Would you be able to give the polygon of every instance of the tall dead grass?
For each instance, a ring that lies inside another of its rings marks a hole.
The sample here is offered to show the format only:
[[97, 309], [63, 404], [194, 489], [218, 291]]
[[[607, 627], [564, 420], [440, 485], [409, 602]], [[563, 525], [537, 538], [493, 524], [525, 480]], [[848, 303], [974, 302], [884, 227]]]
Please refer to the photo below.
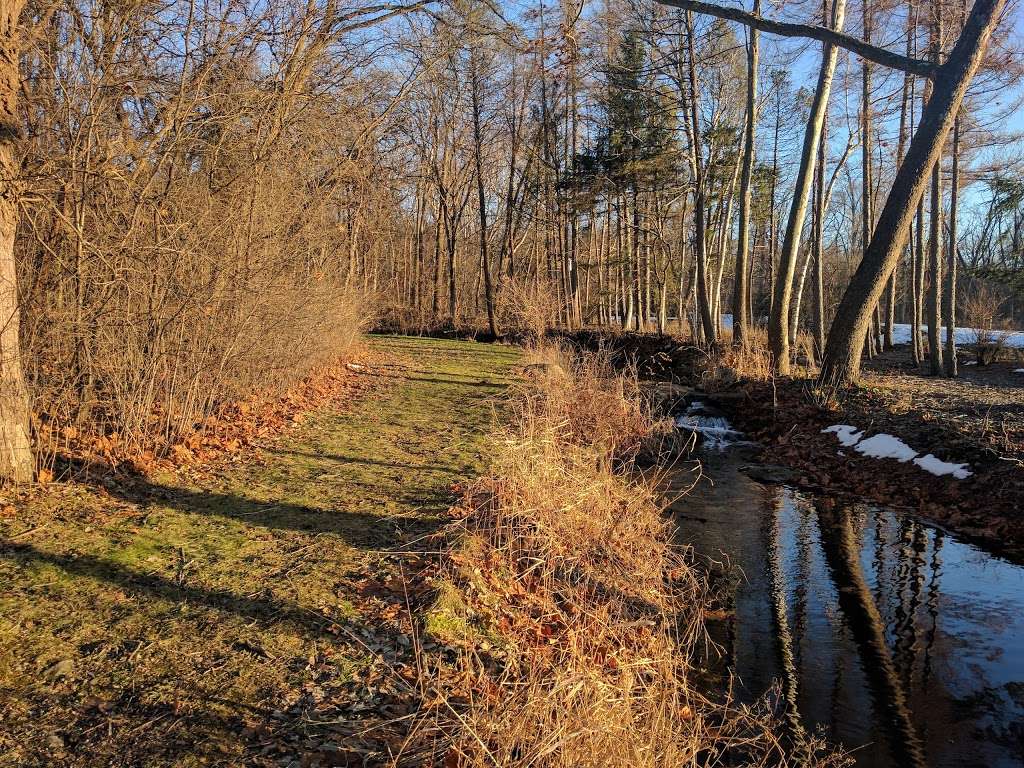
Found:
[[723, 345], [708, 358], [702, 373], [702, 383], [707, 391], [717, 391], [728, 387], [741, 380], [756, 381], [769, 381], [773, 376], [772, 358], [766, 328], [755, 326], [749, 329], [746, 343], [740, 346]]
[[777, 725], [764, 709], [755, 710], [709, 700], [694, 686], [695, 662], [710, 647], [703, 624], [709, 585], [688, 550], [673, 544], [673, 528], [663, 513], [663, 502], [653, 482], [637, 476], [623, 459], [658, 428], [633, 379], [614, 376], [601, 358], [571, 359], [564, 350], [548, 348], [534, 354], [529, 383], [517, 394], [515, 412], [491, 476], [468, 491], [440, 572], [443, 593], [427, 626], [458, 649], [450, 680], [433, 680], [440, 689], [457, 680], [465, 694], [453, 697], [433, 757], [445, 766], [528, 766], [535, 767], [713, 765], [838, 764], [842, 759], [806, 743], [797, 754], [779, 737]]

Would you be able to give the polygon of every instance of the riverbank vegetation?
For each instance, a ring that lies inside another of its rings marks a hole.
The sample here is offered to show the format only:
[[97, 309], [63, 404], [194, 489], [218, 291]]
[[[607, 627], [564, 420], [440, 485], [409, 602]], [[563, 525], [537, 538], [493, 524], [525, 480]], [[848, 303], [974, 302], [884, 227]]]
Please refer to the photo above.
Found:
[[489, 475], [468, 489], [460, 505], [437, 576], [442, 586], [426, 627], [459, 649], [449, 676], [474, 691], [440, 727], [445, 764], [468, 766], [659, 766], [704, 761], [750, 765], [843, 765], [846, 759], [812, 739], [793, 742], [766, 702], [752, 708], [733, 702], [721, 691], [709, 691], [706, 671], [718, 652], [707, 633], [704, 612], [711, 600], [707, 575], [688, 548], [678, 546], [656, 477], [638, 474], [632, 460], [649, 442], [657, 443], [663, 430], [631, 377], [616, 375], [606, 361], [592, 355], [576, 356], [550, 346], [541, 350], [535, 373], [513, 397], [512, 419], [500, 432], [501, 446]]

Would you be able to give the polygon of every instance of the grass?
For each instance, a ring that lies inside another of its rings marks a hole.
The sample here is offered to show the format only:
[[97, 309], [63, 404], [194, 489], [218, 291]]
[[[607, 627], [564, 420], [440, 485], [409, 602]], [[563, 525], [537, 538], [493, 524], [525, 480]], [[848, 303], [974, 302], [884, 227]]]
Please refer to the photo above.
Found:
[[537, 372], [516, 390], [509, 427], [500, 432], [502, 446], [489, 475], [469, 489], [449, 530], [450, 548], [442, 554], [436, 614], [452, 622], [466, 639], [456, 647], [454, 669], [441, 670], [428, 684], [448, 692], [450, 717], [422, 716], [419, 729], [432, 737], [433, 763], [476, 768], [599, 768], [678, 765], [841, 766], [849, 762], [814, 739], [790, 742], [766, 701], [755, 708], [739, 706], [722, 695], [709, 699], [692, 682], [700, 673], [699, 661], [709, 651], [703, 613], [709, 603], [707, 578], [686, 549], [677, 547], [657, 478], [636, 473], [633, 459], [649, 440], [659, 441], [662, 424], [648, 409], [633, 377], [615, 375], [605, 358], [585, 355], [575, 359], [559, 349], [548, 349], [530, 368]]
[[[262, 457], [187, 479], [167, 476], [142, 485], [59, 485], [0, 523], [0, 729], [0, 766], [172, 766], [278, 764], [261, 734], [268, 721], [286, 719], [303, 698], [342, 697], [374, 663], [370, 640], [350, 641], [361, 620], [356, 573], [378, 550], [411, 540], [435, 526], [454, 498], [451, 487], [481, 473], [489, 461], [495, 398], [506, 388], [517, 353], [509, 348], [443, 340], [375, 337], [370, 344], [392, 362], [373, 369], [383, 384], [358, 403], [314, 413], [284, 437], [263, 448]], [[272, 748], [308, 749], [302, 742]]]

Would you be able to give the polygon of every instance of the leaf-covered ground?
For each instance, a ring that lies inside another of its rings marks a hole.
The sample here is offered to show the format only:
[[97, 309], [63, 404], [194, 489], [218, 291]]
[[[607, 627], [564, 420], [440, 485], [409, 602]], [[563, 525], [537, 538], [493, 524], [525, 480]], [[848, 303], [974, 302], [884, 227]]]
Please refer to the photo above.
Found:
[[517, 355], [511, 348], [443, 340], [379, 337], [370, 342], [384, 361], [362, 374], [376, 380], [359, 401], [309, 414], [300, 426], [238, 462], [212, 472], [170, 476], [154, 481], [56, 485], [0, 523], [0, 766], [343, 765], [352, 757], [345, 743], [329, 743], [330, 727], [308, 728], [311, 712], [330, 708], [339, 734], [350, 733], [364, 712], [374, 712], [381, 679], [375, 668], [410, 644], [399, 628], [388, 637], [379, 635], [379, 615], [364, 617], [373, 583], [385, 582], [396, 561], [383, 550], [417, 547], [420, 536], [435, 527], [455, 497], [451, 487], [482, 472], [488, 458], [487, 434]]

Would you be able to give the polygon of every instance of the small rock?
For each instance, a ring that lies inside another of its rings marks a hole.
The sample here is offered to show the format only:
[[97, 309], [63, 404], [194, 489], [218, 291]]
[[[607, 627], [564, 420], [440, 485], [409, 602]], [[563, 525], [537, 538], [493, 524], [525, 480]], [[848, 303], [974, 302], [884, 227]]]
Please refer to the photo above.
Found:
[[68, 658], [57, 662], [50, 666], [45, 672], [48, 677], [59, 678], [63, 678], [70, 677], [74, 671], [74, 662]]
[[773, 485], [778, 484], [782, 485], [793, 482], [796, 473], [792, 470], [786, 467], [778, 465], [762, 464], [752, 465], [742, 467], [742, 471], [750, 478], [760, 483]]

